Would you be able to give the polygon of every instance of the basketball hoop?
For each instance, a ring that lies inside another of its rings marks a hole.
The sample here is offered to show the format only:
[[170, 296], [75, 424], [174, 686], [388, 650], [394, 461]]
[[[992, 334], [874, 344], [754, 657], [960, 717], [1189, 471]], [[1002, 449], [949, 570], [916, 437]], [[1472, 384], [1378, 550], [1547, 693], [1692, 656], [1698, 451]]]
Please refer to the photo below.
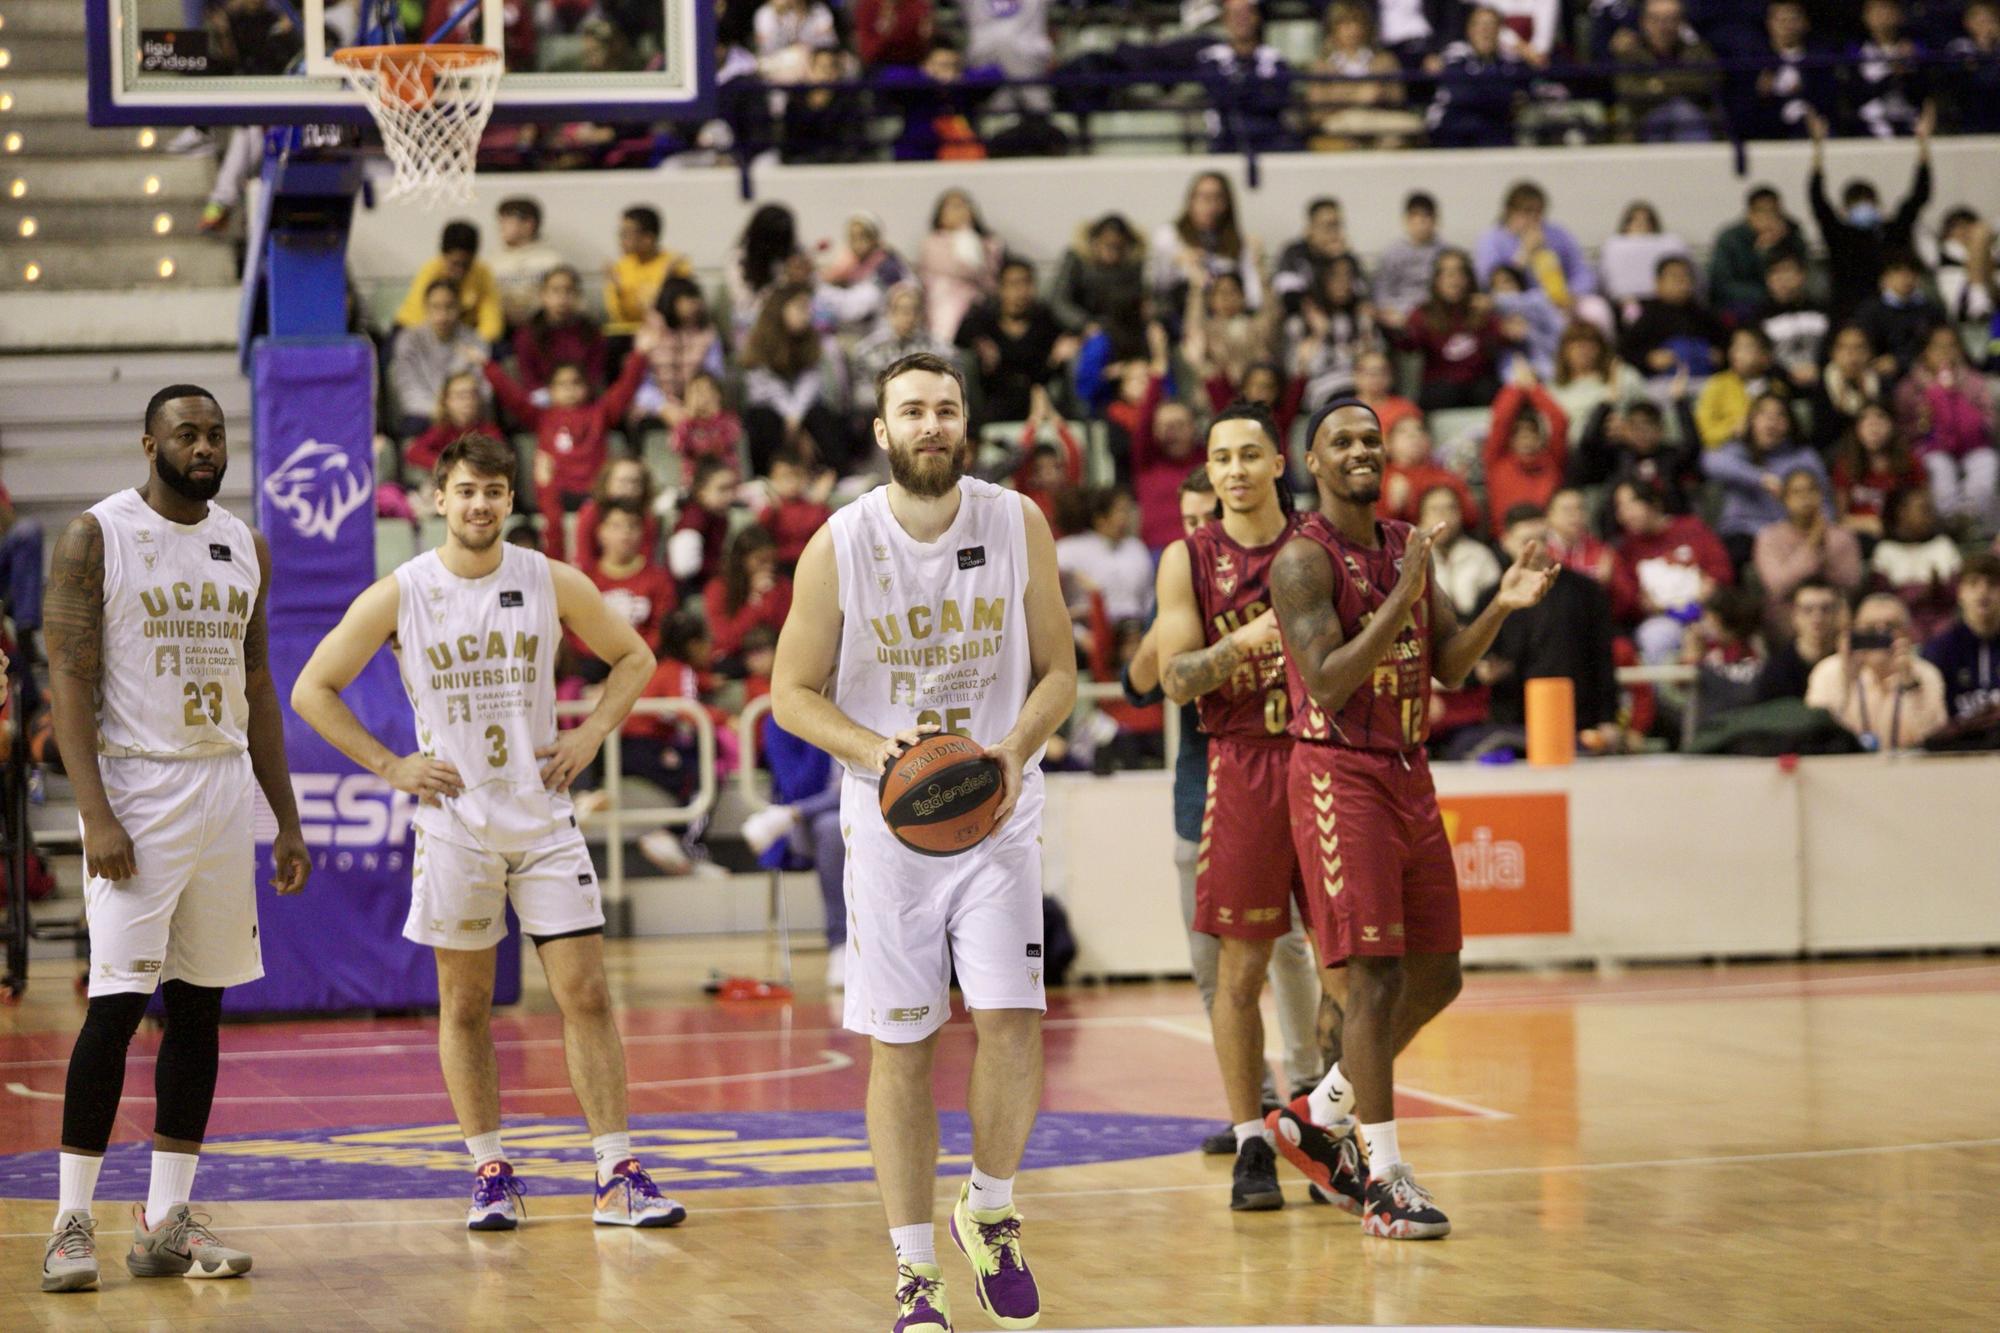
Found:
[[469, 200], [479, 141], [490, 116], [503, 66], [501, 51], [478, 45], [435, 43], [352, 47], [335, 51], [332, 56], [345, 80], [359, 93], [380, 130], [394, 173], [386, 198], [409, 198], [432, 207]]

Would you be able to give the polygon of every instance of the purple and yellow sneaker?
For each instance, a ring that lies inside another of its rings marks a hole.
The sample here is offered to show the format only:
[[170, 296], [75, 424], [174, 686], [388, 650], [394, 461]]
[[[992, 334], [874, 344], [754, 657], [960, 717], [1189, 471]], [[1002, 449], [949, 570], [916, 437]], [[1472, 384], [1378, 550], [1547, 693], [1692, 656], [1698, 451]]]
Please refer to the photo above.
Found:
[[1366, 1180], [1355, 1122], [1350, 1117], [1331, 1131], [1311, 1122], [1307, 1097], [1300, 1096], [1287, 1106], [1271, 1113], [1265, 1121], [1280, 1154], [1310, 1180], [1309, 1193], [1315, 1202], [1333, 1205], [1358, 1218], [1364, 1214], [1366, 1201]]
[[661, 1194], [648, 1174], [635, 1158], [623, 1161], [615, 1167], [609, 1181], [599, 1185], [596, 1192], [593, 1219], [596, 1224], [641, 1227], [672, 1227], [686, 1219], [686, 1210], [680, 1203]]
[[523, 1199], [525, 1187], [515, 1176], [510, 1164], [496, 1160], [480, 1168], [476, 1178], [472, 1202], [468, 1210], [467, 1229], [477, 1231], [511, 1230], [517, 1228], [526, 1211]]
[[1038, 1287], [1022, 1253], [1020, 1238], [1022, 1216], [1010, 1205], [1004, 1210], [975, 1211], [970, 1207], [968, 1182], [963, 1187], [950, 1219], [950, 1235], [973, 1268], [976, 1294], [981, 1306], [1002, 1329], [1028, 1329], [1039, 1321], [1040, 1311]]
[[901, 1264], [898, 1270], [897, 1298], [899, 1305], [899, 1316], [892, 1328], [893, 1333], [951, 1333], [949, 1308], [940, 1268], [935, 1264]]

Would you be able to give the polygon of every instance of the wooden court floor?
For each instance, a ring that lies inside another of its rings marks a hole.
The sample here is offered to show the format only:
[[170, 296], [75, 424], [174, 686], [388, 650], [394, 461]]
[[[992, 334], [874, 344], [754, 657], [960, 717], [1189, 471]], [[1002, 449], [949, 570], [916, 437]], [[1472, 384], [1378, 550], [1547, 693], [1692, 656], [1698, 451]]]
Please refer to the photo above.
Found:
[[[1352, 1219], [1307, 1203], [1303, 1182], [1285, 1166], [1286, 1210], [1242, 1217], [1226, 1210], [1228, 1160], [1199, 1157], [1192, 1138], [1223, 1112], [1198, 1001], [1187, 983], [1076, 989], [1053, 999], [1047, 1033], [1049, 1143], [1017, 1187], [1049, 1329], [1413, 1325], [1661, 1329], [1995, 1329], [2000, 1320], [2000, 958], [1473, 976], [1461, 1001], [1414, 1046], [1402, 1065], [1403, 1147], [1456, 1225], [1439, 1244], [1362, 1240]], [[0, 1012], [0, 1329], [472, 1329], [885, 1330], [892, 1266], [858, 1134], [866, 1052], [810, 983], [793, 1006], [720, 1005], [699, 994], [708, 965], [760, 966], [756, 946], [618, 942], [613, 955], [642, 1151], [692, 1215], [677, 1231], [645, 1234], [590, 1226], [582, 1182], [589, 1160], [565, 1086], [554, 1014], [532, 963], [527, 1001], [497, 1022], [510, 1139], [533, 1192], [519, 1233], [474, 1236], [461, 1229], [467, 1175], [423, 1020], [231, 1026], [198, 1193], [218, 1230], [255, 1254], [256, 1273], [241, 1282], [133, 1281], [118, 1261], [126, 1204], [144, 1189], [141, 1139], [150, 1127], [151, 1032], [137, 1040], [111, 1160], [132, 1188], [98, 1194], [106, 1278], [98, 1294], [42, 1296], [36, 1270], [51, 1214], [63, 1068], [80, 1012], [63, 964], [39, 967], [26, 1005]], [[940, 1048], [941, 1105], [960, 1109], [971, 1032], [956, 1021]], [[986, 1329], [957, 1254], [945, 1255], [960, 1330]], [[940, 1220], [963, 1166], [939, 1181]]]

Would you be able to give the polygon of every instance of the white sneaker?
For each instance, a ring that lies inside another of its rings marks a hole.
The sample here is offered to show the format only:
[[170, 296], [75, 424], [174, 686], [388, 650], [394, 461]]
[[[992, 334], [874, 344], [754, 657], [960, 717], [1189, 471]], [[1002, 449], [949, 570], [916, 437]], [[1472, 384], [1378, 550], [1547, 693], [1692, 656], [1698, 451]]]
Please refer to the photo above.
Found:
[[831, 992], [844, 992], [845, 974], [845, 962], [847, 947], [844, 943], [830, 951], [827, 964], [826, 981], [827, 989]]
[[673, 876], [686, 875], [691, 867], [691, 861], [680, 841], [672, 831], [663, 828], [653, 830], [640, 836], [637, 842], [642, 855], [662, 874]]
[[755, 812], [745, 818], [741, 827], [741, 835], [754, 854], [761, 857], [768, 849], [790, 833], [796, 822], [795, 812], [790, 806], [774, 805]]

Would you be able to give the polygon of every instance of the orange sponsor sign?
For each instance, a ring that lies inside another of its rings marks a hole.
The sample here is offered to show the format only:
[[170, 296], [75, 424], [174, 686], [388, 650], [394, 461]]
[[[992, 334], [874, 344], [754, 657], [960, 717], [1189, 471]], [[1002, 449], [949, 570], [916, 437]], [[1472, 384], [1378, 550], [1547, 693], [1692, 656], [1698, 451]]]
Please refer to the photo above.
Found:
[[1566, 793], [1438, 797], [1438, 804], [1455, 857], [1461, 897], [1463, 926], [1465, 935], [1567, 934], [1571, 927], [1569, 844]]

